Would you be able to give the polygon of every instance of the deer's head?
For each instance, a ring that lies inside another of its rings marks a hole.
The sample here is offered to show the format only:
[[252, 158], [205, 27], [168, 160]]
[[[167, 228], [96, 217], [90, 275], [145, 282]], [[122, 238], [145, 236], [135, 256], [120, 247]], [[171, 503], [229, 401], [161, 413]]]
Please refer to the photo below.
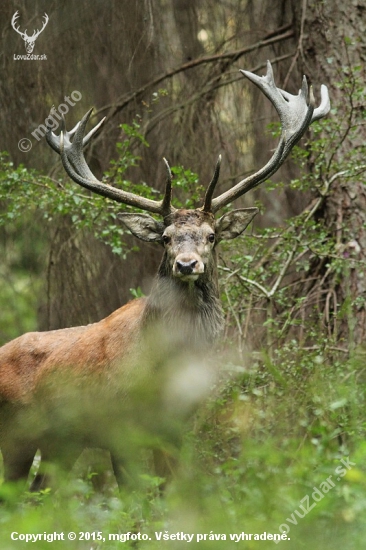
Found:
[[326, 115], [330, 108], [327, 86], [321, 85], [321, 105], [314, 109], [314, 98], [311, 87], [309, 92], [305, 76], [298, 95], [289, 94], [275, 86], [271, 64], [268, 62], [266, 75], [261, 77], [246, 71], [241, 71], [243, 75], [256, 84], [274, 105], [280, 117], [282, 128], [279, 144], [268, 163], [255, 173], [247, 177], [228, 190], [217, 197], [213, 199], [214, 192], [219, 176], [221, 156], [217, 162], [213, 177], [208, 187], [201, 208], [189, 210], [182, 210], [174, 208], [171, 201], [172, 191], [172, 178], [169, 166], [166, 160], [167, 180], [163, 199], [159, 201], [148, 199], [105, 184], [97, 180], [88, 167], [83, 152], [83, 147], [99, 128], [104, 119], [85, 137], [85, 128], [92, 110], [87, 113], [74, 129], [69, 132], [63, 127], [58, 137], [48, 128], [47, 140], [53, 149], [60, 154], [66, 172], [78, 184], [92, 191], [116, 201], [160, 216], [158, 221], [149, 214], [125, 213], [120, 214], [120, 219], [134, 235], [143, 240], [162, 244], [165, 249], [165, 267], [167, 274], [183, 281], [194, 281], [205, 276], [212, 267], [213, 250], [220, 240], [234, 238], [241, 234], [259, 210], [252, 208], [233, 210], [216, 220], [215, 215], [218, 211], [267, 179], [280, 167], [293, 147], [299, 140], [312, 122]]
[[125, 213], [118, 215], [121, 220], [135, 236], [142, 240], [150, 242], [157, 242], [164, 247], [164, 257], [161, 268], [165, 274], [173, 277], [183, 282], [188, 282], [209, 277], [214, 269], [216, 261], [215, 252], [216, 245], [222, 240], [228, 240], [234, 238], [242, 233], [259, 210], [253, 207], [235, 210], [228, 213], [216, 220], [212, 212], [205, 211], [201, 208], [193, 209], [171, 209], [171, 212], [160, 221], [147, 214], [133, 214]]

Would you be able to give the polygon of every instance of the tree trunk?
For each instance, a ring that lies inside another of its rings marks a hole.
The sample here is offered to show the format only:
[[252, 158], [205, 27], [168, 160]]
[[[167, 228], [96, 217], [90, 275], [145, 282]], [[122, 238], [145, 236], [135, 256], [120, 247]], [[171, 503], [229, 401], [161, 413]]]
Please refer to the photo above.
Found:
[[[276, 68], [276, 83], [292, 93], [296, 92], [294, 85], [298, 86], [304, 73], [313, 85], [317, 104], [320, 99], [320, 84], [328, 85], [333, 111], [328, 116], [331, 126], [329, 130], [326, 125], [322, 136], [328, 140], [320, 172], [315, 180], [317, 188], [328, 188], [314, 215], [316, 220], [326, 228], [329, 239], [335, 239], [334, 255], [325, 262], [327, 273], [319, 271], [319, 262], [313, 264], [313, 273], [308, 273], [309, 280], [313, 274], [319, 280], [324, 276], [318, 290], [320, 313], [327, 321], [327, 333], [332, 336], [335, 342], [349, 350], [362, 344], [365, 338], [366, 296], [366, 283], [364, 271], [366, 256], [366, 204], [364, 148], [366, 130], [362, 118], [364, 107], [362, 87], [365, 80], [364, 70], [366, 54], [366, 2], [362, 0], [346, 3], [336, 0], [320, 2], [305, 0], [299, 2], [292, 0], [274, 3], [269, 0], [249, 2], [251, 25], [258, 29], [262, 23], [273, 29], [281, 23], [291, 23], [295, 39], [281, 43], [281, 49], [271, 54], [282, 55], [287, 52], [294, 54]], [[309, 174], [315, 176], [311, 154], [308, 166]], [[319, 192], [313, 189], [313, 197], [319, 198]], [[261, 54], [257, 62], [264, 61]], [[348, 163], [353, 163], [352, 172]]]
[[[331, 116], [337, 118], [340, 126], [340, 137], [334, 137], [343, 143], [334, 143], [334, 155], [328, 178], [344, 167], [345, 160], [354, 148], [360, 147], [359, 161], [361, 165], [363, 157], [361, 151], [366, 140], [365, 126], [359, 124], [356, 135], [352, 126], [358, 123], [358, 111], [364, 108], [357, 93], [357, 85], [354, 81], [355, 75], [361, 73], [354, 68], [365, 66], [366, 54], [366, 2], [362, 0], [346, 3], [340, 1], [324, 2], [304, 2], [301, 11], [297, 2], [293, 1], [294, 10], [300, 33], [298, 37], [298, 65], [301, 72], [309, 75], [310, 80], [318, 85], [322, 82], [328, 84], [332, 105], [336, 112]], [[339, 337], [344, 339], [350, 349], [364, 342], [366, 333], [366, 282], [365, 278], [366, 244], [366, 198], [365, 177], [364, 172], [349, 178], [339, 177], [335, 179], [328, 192], [321, 214], [330, 234], [337, 242], [339, 253], [345, 258], [349, 259], [349, 266], [345, 267], [341, 278], [336, 277], [335, 286], [338, 310], [343, 308], [345, 313], [340, 320]], [[351, 90], [337, 85], [346, 79], [350, 82]], [[365, 82], [365, 73], [362, 69], [362, 81]], [[301, 19], [305, 21], [301, 32]], [[325, 160], [330, 163], [330, 153]]]

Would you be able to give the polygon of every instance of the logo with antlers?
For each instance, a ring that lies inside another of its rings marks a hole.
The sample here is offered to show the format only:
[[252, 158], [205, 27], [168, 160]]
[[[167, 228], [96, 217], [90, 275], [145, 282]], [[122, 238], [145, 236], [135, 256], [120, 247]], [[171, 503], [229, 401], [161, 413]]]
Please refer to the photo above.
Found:
[[24, 32], [20, 31], [19, 26], [17, 26], [17, 20], [20, 12], [16, 11], [12, 18], [11, 24], [13, 28], [22, 38], [25, 42], [25, 47], [28, 54], [32, 53], [35, 45], [35, 41], [46, 26], [49, 20], [48, 16], [45, 12], [44, 16], [43, 27], [39, 30], [34, 30], [32, 36], [27, 36], [27, 28]]

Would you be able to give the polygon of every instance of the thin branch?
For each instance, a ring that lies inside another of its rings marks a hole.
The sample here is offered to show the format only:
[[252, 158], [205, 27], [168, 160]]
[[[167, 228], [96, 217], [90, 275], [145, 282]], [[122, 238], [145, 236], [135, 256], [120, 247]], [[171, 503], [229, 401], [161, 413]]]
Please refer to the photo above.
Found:
[[241, 275], [239, 275], [239, 269], [235, 270], [236, 271], [231, 271], [230, 268], [219, 266], [219, 269], [230, 273], [225, 282], [226, 285], [228, 281], [232, 276], [237, 276], [240, 281], [247, 283], [255, 287], [268, 299], [270, 298], [269, 293], [261, 284], [255, 281]]
[[306, 17], [307, 4], [307, 0], [303, 0], [302, 8], [302, 12], [300, 28], [300, 34], [296, 51], [289, 69], [283, 83], [283, 88], [286, 89], [292, 71], [295, 65], [299, 55], [301, 53], [302, 58], [304, 57], [303, 54], [302, 44], [304, 36], [304, 29]]
[[242, 348], [243, 335], [242, 330], [241, 324], [237, 313], [234, 308], [226, 284], [225, 287], [225, 294], [228, 302], [229, 308], [235, 320], [238, 332], [238, 345], [240, 356], [242, 356], [243, 349]]
[[274, 36], [272, 32], [270, 38], [265, 38], [256, 43], [241, 49], [230, 52], [208, 56], [204, 56], [200, 58], [185, 63], [160, 75], [132, 92], [117, 100], [117, 103], [107, 105], [97, 110], [94, 116], [98, 115], [106, 110], [113, 108], [114, 110], [111, 116], [123, 109], [131, 102], [143, 94], [149, 89], [178, 74], [196, 67], [202, 64], [212, 63], [227, 59], [234, 62], [244, 55], [251, 52], [290, 38], [294, 36], [294, 30], [289, 30], [281, 34]]
[[[148, 120], [146, 129], [144, 133], [145, 138], [155, 127], [158, 124], [167, 117], [173, 114], [173, 113], [193, 104], [206, 95], [206, 94], [225, 86], [236, 82], [243, 79], [240, 75], [229, 79], [222, 80], [222, 75], [219, 75], [210, 81], [206, 86], [202, 88], [188, 100], [181, 103], [172, 105], [160, 112], [154, 117]], [[272, 65], [279, 62], [292, 57], [292, 53], [270, 60]], [[250, 72], [256, 72], [266, 67], [266, 61], [250, 69]], [[216, 85], [212, 85], [215, 81], [219, 81]]]
[[270, 298], [274, 295], [283, 279], [289, 266], [291, 263], [297, 247], [297, 242], [296, 245], [292, 251], [290, 253], [285, 263], [282, 267], [281, 271], [277, 279], [269, 293]]

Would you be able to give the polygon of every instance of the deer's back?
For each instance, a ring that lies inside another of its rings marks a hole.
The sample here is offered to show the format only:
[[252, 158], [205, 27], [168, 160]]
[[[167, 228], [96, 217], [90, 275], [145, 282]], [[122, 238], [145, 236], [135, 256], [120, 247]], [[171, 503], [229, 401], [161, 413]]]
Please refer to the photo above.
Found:
[[37, 385], [51, 373], [57, 376], [71, 373], [76, 376], [86, 378], [101, 375], [108, 379], [108, 371], [115, 368], [123, 369], [125, 363], [129, 363], [129, 359], [137, 342], [142, 315], [145, 305], [145, 298], [130, 302], [99, 322], [85, 326], [68, 328], [45, 332], [31, 332], [19, 337], [3, 346], [0, 350], [0, 401], [21, 401], [26, 402], [30, 399]]

